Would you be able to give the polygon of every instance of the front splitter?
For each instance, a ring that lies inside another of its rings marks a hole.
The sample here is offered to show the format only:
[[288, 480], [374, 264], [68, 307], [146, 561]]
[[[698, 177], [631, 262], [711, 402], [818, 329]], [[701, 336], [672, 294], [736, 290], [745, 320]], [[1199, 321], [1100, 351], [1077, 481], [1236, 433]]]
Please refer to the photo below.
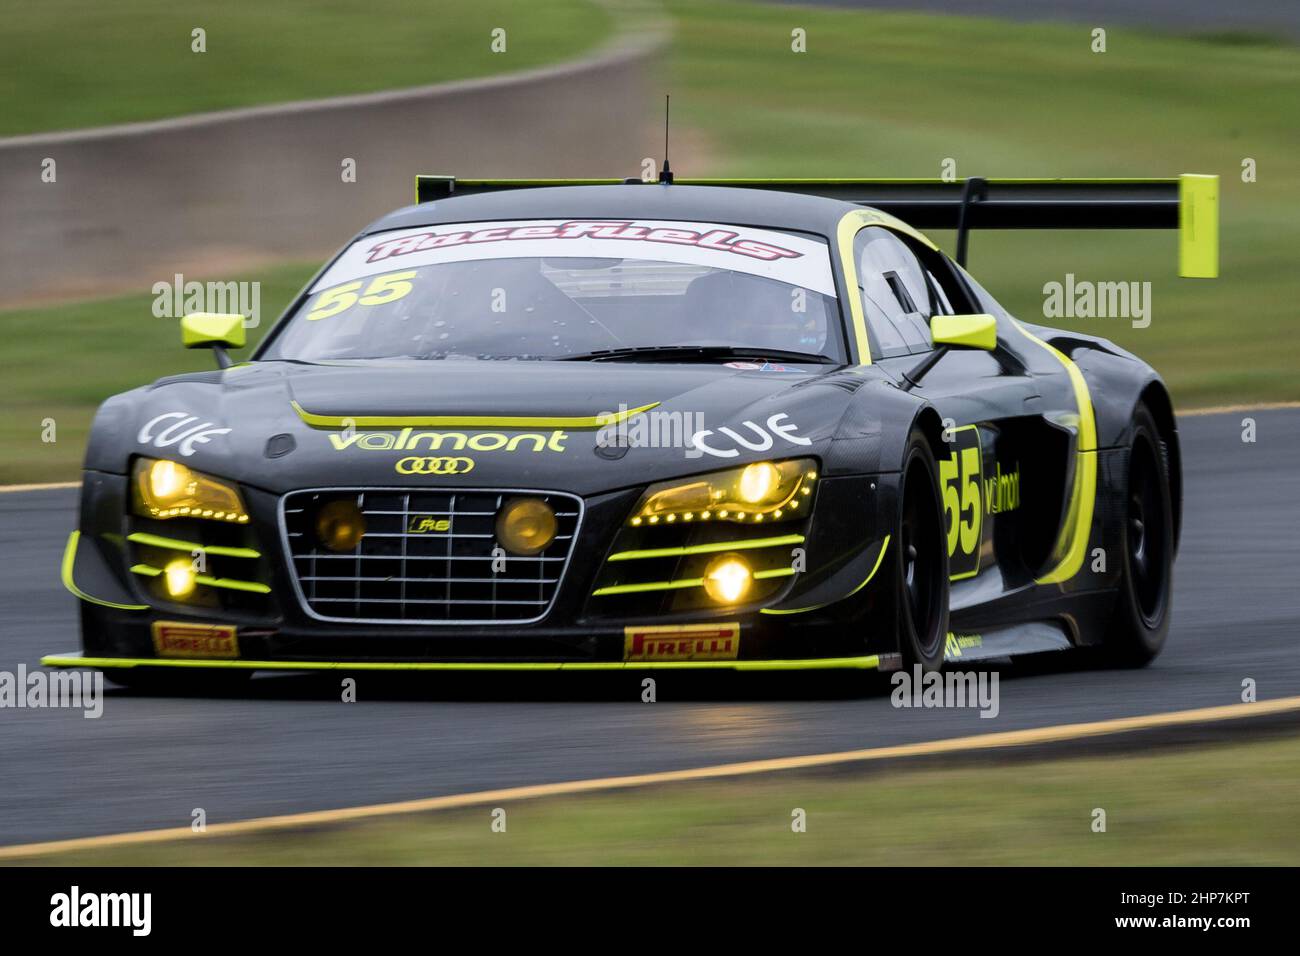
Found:
[[215, 669], [259, 671], [304, 671], [327, 670], [363, 671], [483, 671], [555, 672], [560, 671], [725, 670], [742, 671], [871, 670], [880, 668], [880, 655], [832, 658], [781, 660], [704, 660], [636, 662], [406, 662], [189, 659], [90, 657], [74, 653], [42, 656], [41, 665], [54, 668], [129, 669], [144, 668]]

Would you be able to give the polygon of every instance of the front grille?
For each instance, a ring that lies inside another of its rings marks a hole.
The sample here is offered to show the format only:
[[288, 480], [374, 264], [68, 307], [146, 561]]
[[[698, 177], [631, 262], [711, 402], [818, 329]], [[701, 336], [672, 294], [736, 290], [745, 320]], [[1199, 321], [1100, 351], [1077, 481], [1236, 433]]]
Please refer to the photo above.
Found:
[[[563, 493], [507, 490], [408, 490], [344, 488], [289, 493], [281, 500], [283, 533], [297, 592], [305, 611], [317, 619], [361, 623], [463, 624], [530, 623], [543, 619], [554, 600], [580, 525], [582, 500]], [[520, 556], [501, 553], [495, 534], [496, 516], [502, 505], [516, 497], [541, 498], [555, 511], [558, 526], [555, 540], [537, 556]], [[364, 516], [366, 530], [354, 550], [339, 554], [322, 547], [316, 536], [316, 517], [320, 508], [339, 499], [354, 500]]]

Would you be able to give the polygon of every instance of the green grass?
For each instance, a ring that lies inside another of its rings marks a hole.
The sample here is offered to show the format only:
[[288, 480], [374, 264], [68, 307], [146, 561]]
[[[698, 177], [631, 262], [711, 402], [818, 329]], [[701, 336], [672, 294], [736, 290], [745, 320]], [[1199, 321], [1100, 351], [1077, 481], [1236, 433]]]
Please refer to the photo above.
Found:
[[[236, 0], [213, 3], [202, 0], [43, 0], [8, 10], [0, 37], [0, 136], [161, 118], [202, 111], [398, 88], [525, 69], [577, 56], [610, 34], [613, 18], [593, 0], [436, 0], [277, 0], [273, 3]], [[506, 29], [506, 52], [491, 52], [491, 30]], [[206, 53], [192, 52], [191, 31], [206, 30]]]
[[[944, 158], [955, 158], [957, 176], [1173, 176], [1186, 171], [1221, 175], [1222, 277], [1216, 280], [1178, 279], [1175, 233], [983, 233], [972, 238], [970, 269], [997, 298], [1022, 318], [1105, 336], [1149, 360], [1167, 377], [1181, 406], [1298, 398], [1295, 249], [1300, 248], [1300, 181], [1292, 174], [1300, 141], [1295, 115], [1300, 48], [1221, 37], [1186, 38], [1110, 28], [1106, 54], [1091, 53], [1089, 26], [834, 10], [763, 4], [668, 0], [677, 24], [671, 71], [675, 123], [698, 128], [707, 136], [708, 173], [744, 176], [938, 177]], [[1141, 330], [1120, 319], [1044, 320], [1042, 285], [1067, 274], [1098, 281], [1152, 280], [1152, 324]], [[1243, 157], [1258, 161], [1258, 183], [1244, 184], [1240, 177]], [[790, 52], [792, 28], [807, 30], [807, 54]], [[952, 252], [951, 236], [936, 233], [935, 240]], [[700, 174], [678, 160], [677, 175]]]
[[[152, 292], [60, 306], [22, 309], [0, 313], [5, 343], [0, 353], [0, 378], [5, 384], [0, 406], [0, 446], [7, 451], [0, 459], [0, 484], [71, 479], [77, 477], [93, 412], [103, 398], [169, 374], [215, 368], [210, 351], [182, 349], [178, 319], [154, 317]], [[261, 281], [260, 327], [248, 330], [250, 349], [313, 274], [317, 264], [293, 264], [253, 273], [222, 276], [223, 281]], [[46, 418], [55, 420], [55, 442], [43, 441]]]
[[[491, 832], [491, 807], [388, 818], [367, 823], [233, 837], [207, 836], [153, 845], [70, 852], [21, 861], [70, 865], [682, 865], [1295, 865], [1300, 862], [1300, 738], [1150, 755], [1011, 763], [964, 769], [899, 769], [818, 775], [780, 774], [505, 804], [506, 833]], [[792, 810], [806, 811], [806, 833], [791, 832]], [[1106, 833], [1092, 832], [1094, 808], [1106, 810]]]

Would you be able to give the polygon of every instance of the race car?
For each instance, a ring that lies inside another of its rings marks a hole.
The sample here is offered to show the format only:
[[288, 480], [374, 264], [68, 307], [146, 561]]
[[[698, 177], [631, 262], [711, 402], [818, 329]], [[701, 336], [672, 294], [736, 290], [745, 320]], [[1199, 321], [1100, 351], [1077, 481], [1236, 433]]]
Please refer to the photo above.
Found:
[[[939, 669], [944, 665], [1091, 646], [1121, 665], [1144, 665], [1167, 637], [1181, 498], [1179, 438], [1169, 391], [1149, 364], [1103, 339], [1013, 318], [963, 267], [970, 231], [987, 228], [1178, 228], [1182, 275], [1217, 275], [1217, 178], [1189, 175], [1167, 180], [908, 180], [674, 181], [474, 181], [418, 176], [416, 202], [368, 225], [317, 274], [243, 363], [227, 355], [245, 344], [244, 317], [198, 312], [181, 320], [183, 345], [213, 350], [218, 369], [170, 376], [107, 400], [96, 413], [85, 458], [79, 517], [64, 554], [62, 581], [80, 601], [83, 652], [45, 657], [46, 666], [99, 668], [122, 683], [208, 671], [322, 670]], [[957, 229], [957, 262], [918, 229]]]

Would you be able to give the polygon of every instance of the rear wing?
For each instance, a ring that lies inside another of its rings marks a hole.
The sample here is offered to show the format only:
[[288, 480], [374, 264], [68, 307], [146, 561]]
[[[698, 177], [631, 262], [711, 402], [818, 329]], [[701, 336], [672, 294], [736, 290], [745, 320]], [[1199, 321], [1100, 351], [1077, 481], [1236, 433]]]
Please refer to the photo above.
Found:
[[[1169, 179], [969, 179], [951, 182], [937, 179], [801, 179], [783, 180], [674, 178], [675, 184], [724, 186], [771, 190], [823, 197], [871, 207], [894, 216], [919, 229], [957, 230], [956, 261], [965, 265], [969, 232], [975, 229], [1176, 229], [1179, 234], [1179, 276], [1209, 278], [1218, 276], [1218, 175], [1185, 174]], [[473, 180], [417, 175], [417, 202], [512, 189], [574, 185], [643, 184], [640, 179], [538, 180]]]

